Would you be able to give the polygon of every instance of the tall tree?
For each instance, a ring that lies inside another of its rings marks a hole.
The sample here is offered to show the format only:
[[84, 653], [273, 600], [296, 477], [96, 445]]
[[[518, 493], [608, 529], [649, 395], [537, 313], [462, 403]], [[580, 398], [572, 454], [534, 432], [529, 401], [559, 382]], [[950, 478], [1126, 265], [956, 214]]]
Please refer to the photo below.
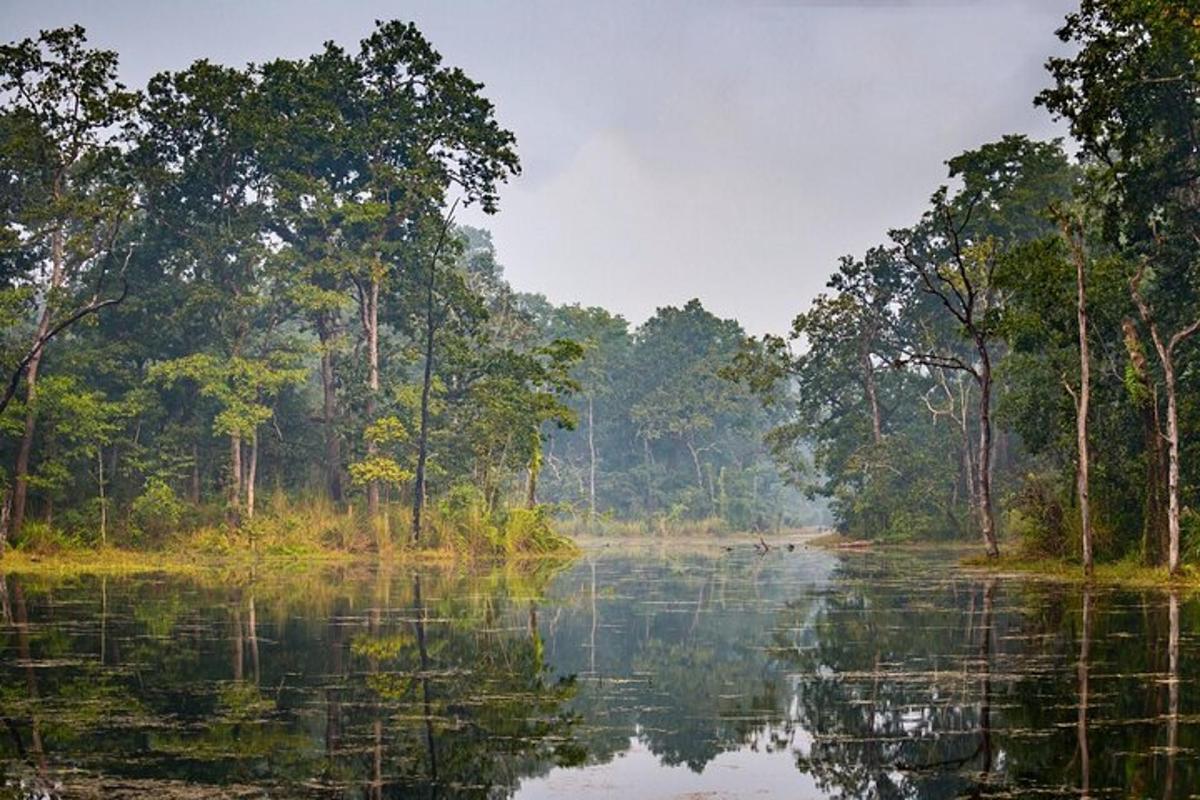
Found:
[[[280, 324], [292, 313], [276, 289], [275, 265], [264, 219], [268, 209], [269, 185], [258, 151], [258, 134], [262, 124], [262, 109], [253, 73], [199, 61], [182, 72], [159, 74], [150, 80], [144, 116], [147, 123], [136, 153], [142, 168], [150, 220], [164, 239], [170, 268], [186, 288], [181, 324], [190, 319], [201, 337], [190, 343], [191, 352], [180, 357], [182, 364], [211, 363], [221, 371], [251, 375], [260, 367], [267, 369]], [[215, 428], [228, 438], [229, 465], [226, 476], [229, 519], [235, 523], [240, 517], [244, 482], [244, 442], [257, 428], [261, 414], [244, 416], [223, 402]], [[224, 378], [192, 376], [202, 385], [218, 385]], [[236, 391], [239, 401], [253, 405], [257, 401]]]
[[117, 82], [117, 55], [111, 51], [87, 49], [84, 29], [76, 27], [42, 32], [39, 37], [0, 47], [0, 205], [6, 211], [0, 237], [8, 292], [20, 292], [27, 302], [38, 304], [30, 344], [4, 376], [8, 380], [0, 404], [0, 412], [14, 396], [23, 375], [25, 382], [25, 419], [16, 458], [11, 493], [2, 504], [8, 525], [0, 525], [0, 549], [11, 532], [19, 532], [25, 518], [29, 470], [37, 419], [37, 379], [47, 343], [69, 325], [123, 299], [105, 286], [108, 273], [121, 269], [117, 252], [122, 228], [132, 213], [133, 196], [120, 142], [137, 109], [139, 96]]
[[944, 186], [933, 195], [932, 208], [915, 228], [892, 234], [911, 272], [911, 284], [930, 298], [971, 347], [967, 356], [941, 348], [908, 347], [904, 360], [928, 368], [963, 371], [972, 377], [978, 389], [977, 423], [979, 435], [975, 482], [978, 519], [986, 551], [991, 558], [999, 555], [993, 498], [993, 462], [994, 424], [992, 408], [996, 364], [1006, 297], [996, 271], [1008, 247], [1046, 234], [1051, 229], [1045, 210], [1071, 190], [1071, 175], [1065, 155], [1058, 143], [1038, 143], [1014, 135], [950, 159], [950, 177], [962, 179], [962, 187], [952, 195]]
[[[429, 218], [440, 219], [448, 191], [458, 191], [465, 206], [476, 202], [488, 214], [498, 210], [498, 185], [520, 169], [512, 134], [498, 125], [492, 104], [481, 93], [482, 85], [471, 80], [460, 69], [443, 67], [440, 56], [413, 24], [383, 23], [362, 44], [358, 59], [362, 70], [367, 118], [364, 135], [370, 156], [367, 191], [382, 211], [371, 227], [379, 262], [420, 274], [423, 261], [435, 275], [445, 230], [425, 237]], [[369, 362], [368, 417], [372, 416], [378, 387], [378, 305], [383, 266], [373, 266], [358, 284]], [[436, 324], [432, 313], [425, 313], [426, 350], [423, 386], [422, 418], [428, 419], [428, 389], [433, 378], [432, 325]], [[419, 457], [415, 476], [412, 538], [419, 539], [425, 492], [424, 458]], [[428, 426], [423, 424], [417, 432], [418, 451], [428, 450]], [[368, 495], [377, 506], [377, 488]]]

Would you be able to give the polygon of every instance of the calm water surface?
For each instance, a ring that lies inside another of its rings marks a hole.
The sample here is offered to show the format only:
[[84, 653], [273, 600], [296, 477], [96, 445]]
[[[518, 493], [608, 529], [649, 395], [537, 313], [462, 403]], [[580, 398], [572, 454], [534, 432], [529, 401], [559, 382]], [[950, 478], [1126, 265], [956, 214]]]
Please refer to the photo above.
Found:
[[749, 550], [595, 549], [564, 568], [342, 570], [294, 577], [229, 574], [201, 580], [161, 577], [55, 580], [7, 575], [4, 584], [0, 749], [0, 797], [600, 798], [721, 798], [1190, 797], [1200, 790], [1198, 653], [1200, 602], [1168, 593], [1115, 591], [964, 574], [936, 555], [838, 555], [800, 547], [759, 556]]

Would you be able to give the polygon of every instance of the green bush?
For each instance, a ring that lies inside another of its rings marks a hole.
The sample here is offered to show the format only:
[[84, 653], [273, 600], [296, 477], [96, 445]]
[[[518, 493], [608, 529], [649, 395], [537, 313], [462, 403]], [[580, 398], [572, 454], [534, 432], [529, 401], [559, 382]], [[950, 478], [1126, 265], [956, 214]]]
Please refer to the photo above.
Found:
[[1053, 477], [1037, 473], [1030, 473], [1024, 477], [1020, 488], [1009, 505], [1004, 517], [1004, 525], [1007, 533], [1019, 541], [1022, 553], [1031, 557], [1064, 558], [1072, 549], [1072, 538], [1078, 539], [1078, 532], [1073, 536], [1064, 506], [1055, 488], [1056, 483]]
[[547, 506], [540, 505], [530, 509], [520, 508], [509, 509], [504, 513], [499, 526], [499, 549], [508, 554], [520, 553], [525, 554], [537, 554], [569, 551], [575, 547], [570, 539], [558, 533], [553, 529], [550, 510]]
[[43, 554], [49, 554], [81, 547], [84, 543], [77, 537], [66, 533], [42, 520], [27, 520], [23, 524], [19, 538], [13, 543], [15, 548], [24, 551]]
[[131, 509], [131, 524], [136, 538], [143, 538], [158, 543], [177, 530], [185, 512], [184, 506], [171, 487], [162, 480], [152, 479], [147, 484], [141, 495], [134, 500]]

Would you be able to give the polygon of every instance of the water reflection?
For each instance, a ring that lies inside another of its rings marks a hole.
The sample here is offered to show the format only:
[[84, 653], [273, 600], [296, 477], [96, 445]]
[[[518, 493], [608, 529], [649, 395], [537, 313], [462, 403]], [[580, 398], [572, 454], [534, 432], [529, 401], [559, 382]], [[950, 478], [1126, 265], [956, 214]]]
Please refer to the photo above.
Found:
[[52, 581], [9, 575], [0, 584], [3, 791], [15, 797], [163, 797], [252, 796], [341, 798], [456, 797], [679, 797], [706, 792], [727, 796], [878, 798], [1188, 796], [1197, 782], [1195, 688], [1197, 602], [1176, 593], [1131, 593], [1011, 580], [982, 580], [947, 568], [948, 559], [832, 554], [800, 549], [793, 553], [598, 552], [564, 568], [341, 570], [293, 577], [229, 574], [205, 579], [89, 579]]

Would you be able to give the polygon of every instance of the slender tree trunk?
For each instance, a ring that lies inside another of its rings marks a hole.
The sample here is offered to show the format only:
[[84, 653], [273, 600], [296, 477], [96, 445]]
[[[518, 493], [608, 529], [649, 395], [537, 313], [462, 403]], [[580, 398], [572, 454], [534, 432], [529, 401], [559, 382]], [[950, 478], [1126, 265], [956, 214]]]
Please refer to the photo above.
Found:
[[192, 445], [192, 469], [190, 485], [191, 502], [195, 505], [199, 505], [201, 498], [201, 481], [198, 446], [194, 443]]
[[980, 441], [978, 457], [978, 501], [981, 530], [986, 550], [988, 556], [994, 558], [1000, 555], [994, 525], [992, 501], [992, 477], [991, 472], [992, 450], [992, 427], [990, 406], [992, 377], [990, 360], [985, 347], [981, 345], [982, 362], [979, 379], [980, 387], [979, 415], [980, 427]]
[[690, 440], [684, 440], [693, 462], [698, 486], [703, 494], [705, 488], [702, 469], [697, 450]]
[[433, 370], [435, 335], [437, 323], [435, 315], [435, 295], [437, 266], [459, 202], [455, 200], [444, 218], [437, 242], [430, 259], [426, 289], [426, 303], [425, 360], [422, 385], [417, 467], [414, 479], [414, 502], [412, 520], [412, 542], [418, 541], [421, 534], [422, 514], [426, 501], [426, 465], [428, 453], [429, 411]]
[[322, 351], [321, 360], [321, 375], [323, 398], [323, 414], [322, 423], [324, 428], [326, 485], [330, 498], [334, 503], [341, 503], [344, 498], [341, 468], [341, 442], [337, 430], [337, 409], [335, 364], [332, 349], [332, 335], [327, 324], [322, 321], [318, 326], [318, 334], [320, 338]]
[[104, 480], [104, 472], [103, 451], [101, 446], [97, 446], [98, 486], [98, 492], [100, 508], [100, 531], [102, 546], [106, 546], [107, 542], [107, 511]]
[[10, 529], [10, 518], [12, 507], [12, 489], [8, 487], [0, 498], [0, 555], [2, 555], [6, 548], [8, 533]]
[[251, 437], [251, 444], [246, 483], [246, 503], [247, 517], [252, 519], [255, 511], [256, 479], [259, 445], [258, 428], [254, 428]]
[[1166, 458], [1162, 444], [1161, 423], [1155, 389], [1151, 381], [1143, 345], [1132, 319], [1126, 318], [1122, 323], [1124, 338], [1139, 396], [1133, 398], [1141, 412], [1146, 455], [1146, 491], [1143, 518], [1142, 546], [1144, 560], [1151, 565], [1164, 564], [1167, 548], [1167, 524], [1164, 499], [1167, 479]]
[[873, 442], [877, 446], [882, 444], [883, 438], [881, 413], [879, 404], [875, 372], [871, 359], [869, 351], [864, 347], [861, 355], [864, 380], [864, 386], [871, 414]]
[[1139, 291], [1147, 264], [1143, 261], [1131, 283], [1131, 293], [1140, 315], [1149, 330], [1163, 370], [1167, 398], [1167, 427], [1166, 436], [1168, 448], [1168, 568], [1171, 575], [1176, 575], [1180, 564], [1181, 513], [1179, 492], [1180, 468], [1177, 386], [1173, 351], [1181, 343], [1200, 331], [1200, 319], [1178, 331], [1168, 340], [1164, 340], [1146, 302]]
[[1166, 435], [1168, 448], [1168, 569], [1171, 575], [1177, 574], [1180, 562], [1181, 515], [1179, 491], [1180, 471], [1179, 434], [1176, 378], [1172, 355], [1168, 352], [1164, 352], [1163, 364], [1167, 398], [1167, 431]]
[[[370, 284], [367, 313], [368, 364], [369, 370], [369, 388], [366, 406], [368, 424], [374, 422], [377, 411], [377, 397], [380, 387], [378, 337], [378, 309], [380, 282], [378, 276], [373, 276]], [[373, 521], [379, 513], [380, 488], [378, 481], [370, 481], [367, 487], [368, 513]], [[376, 457], [378, 448], [374, 441], [367, 440], [366, 450], [368, 458]]]
[[540, 442], [534, 445], [539, 448], [534, 454], [531, 460], [528, 470], [526, 504], [526, 508], [533, 509], [537, 504], [537, 488], [541, 465]]
[[588, 489], [589, 511], [589, 524], [594, 520], [596, 512], [596, 468], [597, 460], [594, 439], [594, 420], [593, 397], [589, 394], [587, 405], [588, 442], [589, 454], [589, 484]]
[[234, 526], [240, 525], [242, 468], [241, 439], [240, 434], [230, 434], [230, 465], [228, 487], [228, 500], [229, 508], [227, 514], [227, 518], [230, 524]]
[[1092, 530], [1089, 507], [1089, 472], [1090, 458], [1088, 438], [1088, 418], [1090, 402], [1090, 363], [1086, 293], [1085, 256], [1081, 244], [1068, 229], [1063, 229], [1073, 251], [1076, 270], [1077, 296], [1077, 319], [1080, 365], [1080, 387], [1076, 402], [1078, 463], [1077, 482], [1081, 521], [1082, 554], [1084, 570], [1087, 575], [1091, 575], [1093, 570]]
[[414, 502], [412, 518], [412, 541], [416, 543], [420, 539], [425, 496], [426, 468], [428, 453], [428, 435], [436, 326], [434, 311], [434, 296], [436, 272], [436, 263], [431, 263], [426, 289], [426, 325], [424, 347], [425, 360], [422, 382], [420, 414], [420, 425], [418, 439], [418, 457], [414, 480]]

